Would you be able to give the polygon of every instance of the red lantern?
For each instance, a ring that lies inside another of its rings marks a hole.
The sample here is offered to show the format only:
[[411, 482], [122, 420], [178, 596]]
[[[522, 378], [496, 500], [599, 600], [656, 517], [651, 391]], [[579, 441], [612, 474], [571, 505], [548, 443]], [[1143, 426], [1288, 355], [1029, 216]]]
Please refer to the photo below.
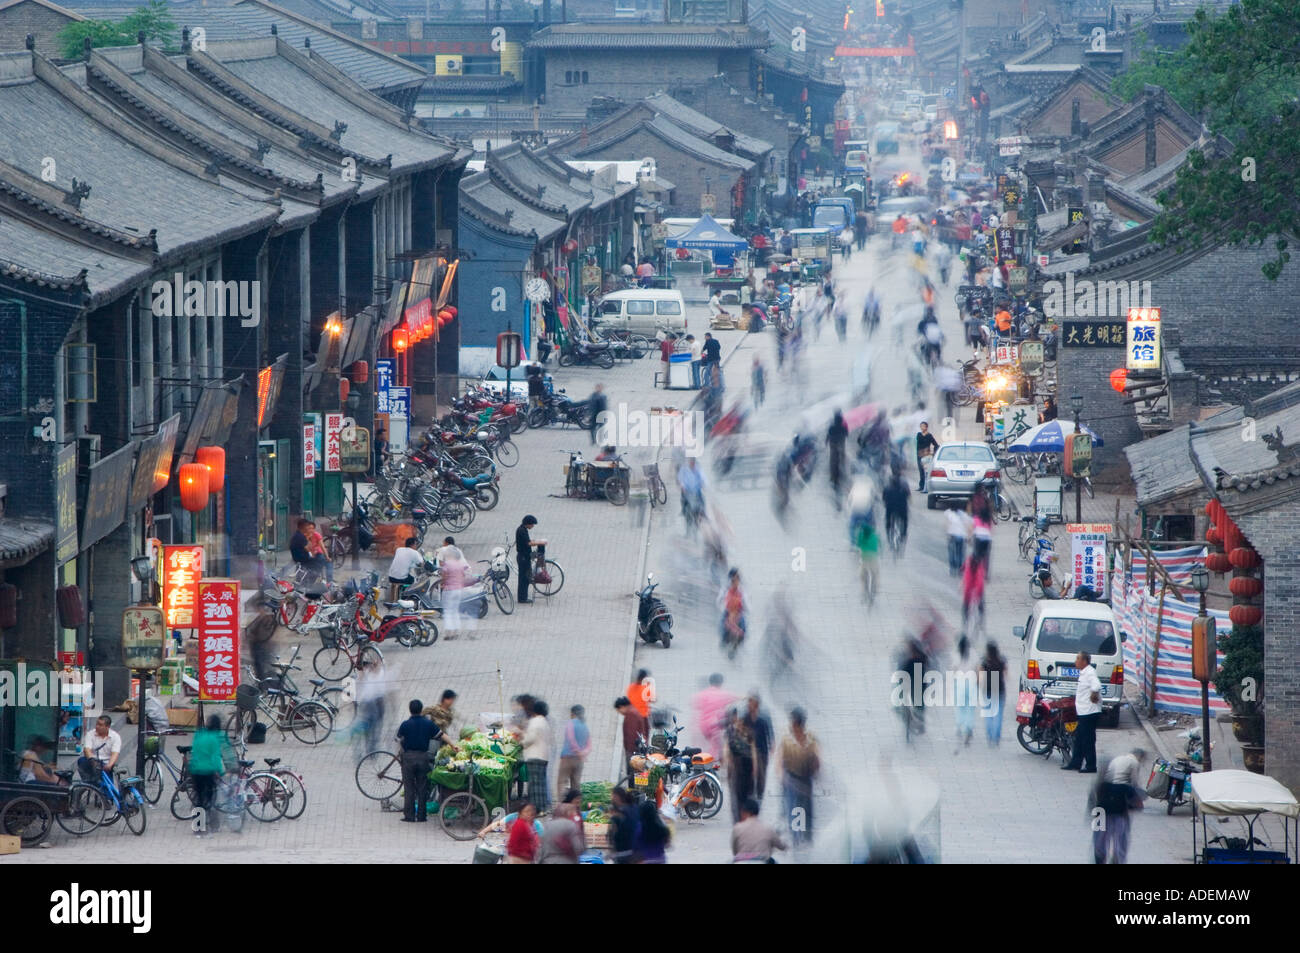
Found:
[[1238, 569], [1252, 569], [1258, 567], [1261, 563], [1261, 559], [1258, 554], [1253, 548], [1245, 547], [1239, 547], [1229, 551], [1228, 558], [1231, 566]]
[[1211, 500], [1207, 503], [1206, 512], [1212, 522], [1219, 526], [1223, 525], [1225, 521], [1226, 513], [1220, 501], [1216, 498]]
[[1216, 547], [1222, 546], [1223, 542], [1223, 535], [1221, 531], [1215, 527], [1211, 527], [1206, 533], [1207, 542]]
[[578, 242], [574, 239], [570, 238], [565, 241], [562, 247], [564, 254], [571, 255], [575, 253], [579, 246]]
[[68, 585], [56, 588], [56, 606], [58, 613], [59, 623], [62, 628], [76, 628], [87, 623], [85, 604], [77, 585]]
[[1231, 579], [1229, 583], [1229, 590], [1234, 596], [1248, 598], [1259, 595], [1263, 588], [1262, 580], [1254, 577], [1242, 576]]
[[195, 463], [206, 465], [209, 472], [209, 488], [212, 493], [221, 493], [224, 487], [226, 457], [224, 449], [216, 446], [198, 447], [195, 453]]
[[1252, 626], [1257, 624], [1262, 620], [1263, 611], [1261, 607], [1249, 605], [1234, 605], [1229, 611], [1229, 618], [1234, 625], [1241, 626]]
[[458, 309], [453, 306], [447, 306], [444, 310], [448, 312], [453, 320], [458, 314]]
[[207, 506], [210, 489], [210, 472], [206, 465], [199, 463], [183, 464], [179, 470], [179, 482], [182, 507], [191, 512], [198, 512]]
[[1122, 393], [1124, 392], [1128, 372], [1126, 368], [1119, 368], [1112, 371], [1109, 376], [1110, 386], [1116, 391]]
[[1206, 568], [1211, 572], [1218, 574], [1222, 574], [1228, 572], [1232, 567], [1228, 556], [1223, 553], [1209, 553], [1206, 558]]
[[347, 401], [350, 391], [350, 381], [346, 378], [341, 378], [339, 381], [339, 400], [341, 404]]
[[1224, 550], [1230, 553], [1234, 550], [1247, 545], [1244, 536], [1236, 524], [1229, 521], [1224, 526], [1221, 531], [1222, 535], [1222, 546]]
[[397, 327], [392, 333], [392, 346], [395, 352], [400, 353], [405, 351], [410, 345], [410, 338], [408, 330], [403, 327]]
[[350, 368], [349, 376], [354, 384], [362, 385], [368, 382], [369, 361], [361, 360], [353, 363]]

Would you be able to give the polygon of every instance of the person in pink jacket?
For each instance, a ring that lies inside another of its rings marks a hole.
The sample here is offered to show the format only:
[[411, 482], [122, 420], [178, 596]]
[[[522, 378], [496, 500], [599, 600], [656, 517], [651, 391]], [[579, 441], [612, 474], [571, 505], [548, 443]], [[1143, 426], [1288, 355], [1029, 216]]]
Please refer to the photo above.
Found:
[[723, 675], [714, 672], [709, 678], [709, 684], [694, 696], [693, 703], [695, 722], [700, 732], [708, 744], [708, 753], [720, 756], [723, 732], [725, 727], [727, 708], [735, 703], [740, 697], [722, 689]]

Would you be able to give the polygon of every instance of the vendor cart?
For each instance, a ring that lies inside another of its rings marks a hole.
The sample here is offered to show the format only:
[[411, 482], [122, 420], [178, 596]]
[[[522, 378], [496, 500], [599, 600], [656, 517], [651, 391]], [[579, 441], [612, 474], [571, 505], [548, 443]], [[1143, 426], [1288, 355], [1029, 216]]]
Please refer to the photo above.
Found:
[[604, 498], [615, 505], [623, 505], [628, 501], [630, 486], [630, 467], [618, 456], [608, 460], [585, 461], [580, 451], [569, 451], [570, 457], [564, 468], [565, 480], [565, 495], [571, 498], [582, 499]]
[[[1193, 799], [1193, 859], [1197, 864], [1290, 864], [1296, 862], [1300, 849], [1300, 804], [1287, 788], [1273, 778], [1243, 770], [1216, 770], [1193, 775], [1190, 780]], [[1217, 836], [1210, 839], [1206, 827], [1206, 816], [1241, 818], [1245, 823], [1244, 837]], [[1279, 821], [1281, 845], [1267, 843], [1258, 836], [1266, 833], [1265, 828], [1273, 820]]]

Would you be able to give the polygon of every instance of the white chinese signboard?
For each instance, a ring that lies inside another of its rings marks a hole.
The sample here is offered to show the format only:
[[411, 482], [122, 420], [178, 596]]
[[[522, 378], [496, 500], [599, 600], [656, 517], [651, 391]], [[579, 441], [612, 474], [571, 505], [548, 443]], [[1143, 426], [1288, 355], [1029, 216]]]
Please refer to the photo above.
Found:
[[310, 479], [315, 477], [317, 468], [316, 449], [316, 424], [309, 423], [303, 425], [303, 474], [304, 478]]
[[1160, 308], [1129, 308], [1127, 315], [1127, 354], [1126, 365], [1128, 370], [1158, 370], [1161, 365], [1160, 340]]
[[1083, 524], [1067, 524], [1072, 544], [1072, 591], [1079, 586], [1085, 586], [1097, 592], [1102, 599], [1107, 598], [1107, 578], [1106, 543], [1112, 528], [1111, 524]]

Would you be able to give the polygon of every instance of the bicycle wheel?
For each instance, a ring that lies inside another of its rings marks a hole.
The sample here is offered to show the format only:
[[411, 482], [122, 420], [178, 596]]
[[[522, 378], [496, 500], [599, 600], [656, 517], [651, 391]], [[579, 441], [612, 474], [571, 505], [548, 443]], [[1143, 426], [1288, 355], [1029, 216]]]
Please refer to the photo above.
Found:
[[400, 644], [406, 647], [413, 647], [421, 642], [423, 634], [420, 625], [412, 619], [394, 624], [391, 633]]
[[450, 796], [443, 802], [439, 814], [441, 824], [445, 832], [455, 840], [464, 841], [473, 839], [488, 822], [488, 812], [486, 804], [481, 798], [467, 792], [459, 792]]
[[103, 823], [107, 808], [106, 800], [98, 788], [83, 782], [74, 782], [69, 791], [66, 811], [56, 814], [56, 821], [65, 831], [78, 836], [89, 833], [97, 828]]
[[225, 732], [227, 740], [232, 744], [237, 744], [245, 741], [256, 722], [256, 713], [238, 709], [231, 713], [225, 724]]
[[1008, 521], [1012, 514], [1010, 501], [1000, 493], [997, 496], [997, 515], [1000, 521]]
[[528, 423], [530, 428], [540, 428], [545, 426], [549, 423], [547, 410], [542, 407], [535, 407], [528, 412]]
[[473, 522], [476, 511], [474, 507], [458, 499], [445, 500], [437, 511], [437, 521], [449, 532], [456, 533], [463, 532]]
[[164, 785], [158, 757], [150, 757], [146, 761], [143, 779], [143, 794], [150, 804], [157, 804], [162, 794]]
[[548, 558], [545, 562], [546, 571], [552, 579], [547, 583], [539, 583], [534, 580], [532, 584], [534, 589], [540, 594], [547, 597], [557, 594], [563, 586], [564, 580], [564, 573], [559, 564]]
[[439, 636], [439, 631], [434, 621], [430, 618], [422, 616], [420, 620], [420, 637], [417, 643], [419, 646], [426, 647], [435, 644]]
[[631, 335], [628, 341], [628, 345], [633, 359], [639, 359], [643, 357], [652, 350], [652, 345], [648, 338], [641, 335]]
[[515, 607], [515, 598], [513, 590], [508, 584], [500, 580], [494, 580], [492, 584], [492, 593], [499, 610], [504, 614], [512, 614]]
[[666, 486], [662, 480], [656, 479], [654, 482], [652, 499], [660, 505], [666, 505], [668, 497]]
[[499, 500], [499, 490], [494, 486], [490, 484], [478, 487], [474, 494], [473, 501], [476, 508], [482, 511], [487, 511], [495, 508]]
[[1013, 454], [1008, 461], [1005, 471], [1009, 479], [1020, 485], [1025, 485], [1029, 482], [1032, 470], [1024, 458], [1024, 454]]
[[280, 778], [269, 772], [258, 772], [245, 779], [243, 786], [243, 801], [248, 814], [261, 822], [268, 823], [283, 818], [286, 814], [290, 800], [289, 790]]
[[506, 419], [510, 433], [514, 434], [518, 434], [528, 427], [528, 423], [527, 414], [518, 412]]
[[338, 646], [328, 648], [324, 647], [317, 651], [313, 659], [313, 666], [318, 675], [322, 678], [329, 681], [339, 681], [351, 674], [354, 668], [352, 660], [347, 651]]
[[383, 664], [383, 657], [382, 653], [377, 647], [367, 642], [360, 651], [359, 656], [359, 661], [365, 662], [367, 667], [371, 667]]
[[707, 819], [712, 818], [720, 812], [724, 801], [724, 793], [721, 783], [712, 773], [703, 773], [696, 785], [696, 792], [700, 797], [701, 819]]
[[288, 800], [284, 815], [285, 819], [296, 820], [303, 814], [306, 804], [306, 793], [305, 786], [302, 780], [291, 768], [279, 767], [270, 772], [283, 783], [288, 792]]
[[357, 713], [357, 704], [355, 700], [349, 701], [344, 699], [344, 691], [342, 687], [330, 687], [322, 690], [313, 700], [317, 700], [324, 704], [330, 711], [333, 718], [334, 731], [343, 732], [350, 728], [355, 721]]
[[122, 793], [121, 815], [127, 828], [134, 834], [138, 836], [143, 835], [147, 825], [146, 802], [144, 794], [133, 786], [125, 789]]
[[54, 825], [54, 818], [48, 805], [37, 797], [18, 797], [8, 802], [0, 813], [0, 831], [7, 835], [19, 837], [22, 847], [35, 847], [43, 841]]
[[333, 717], [329, 709], [319, 702], [306, 701], [292, 707], [289, 713], [290, 729], [296, 739], [305, 744], [314, 745], [319, 744], [327, 738], [333, 729]]
[[507, 438], [498, 443], [494, 448], [495, 458], [503, 466], [510, 468], [514, 467], [519, 461], [519, 455], [517, 445], [511, 440]]
[[607, 370], [613, 368], [615, 361], [613, 355], [608, 349], [599, 353], [596, 358], [595, 363], [599, 368]]
[[629, 489], [627, 480], [621, 475], [616, 474], [609, 477], [604, 482], [603, 489], [606, 499], [614, 505], [625, 505], [628, 499]]
[[191, 820], [197, 816], [198, 811], [195, 801], [195, 794], [192, 782], [187, 779], [175, 791], [171, 800], [170, 807], [171, 814], [178, 820]]
[[360, 792], [367, 798], [380, 801], [396, 798], [402, 791], [401, 767], [399, 757], [394, 753], [380, 750], [368, 753], [359, 762], [355, 772], [355, 782]]

